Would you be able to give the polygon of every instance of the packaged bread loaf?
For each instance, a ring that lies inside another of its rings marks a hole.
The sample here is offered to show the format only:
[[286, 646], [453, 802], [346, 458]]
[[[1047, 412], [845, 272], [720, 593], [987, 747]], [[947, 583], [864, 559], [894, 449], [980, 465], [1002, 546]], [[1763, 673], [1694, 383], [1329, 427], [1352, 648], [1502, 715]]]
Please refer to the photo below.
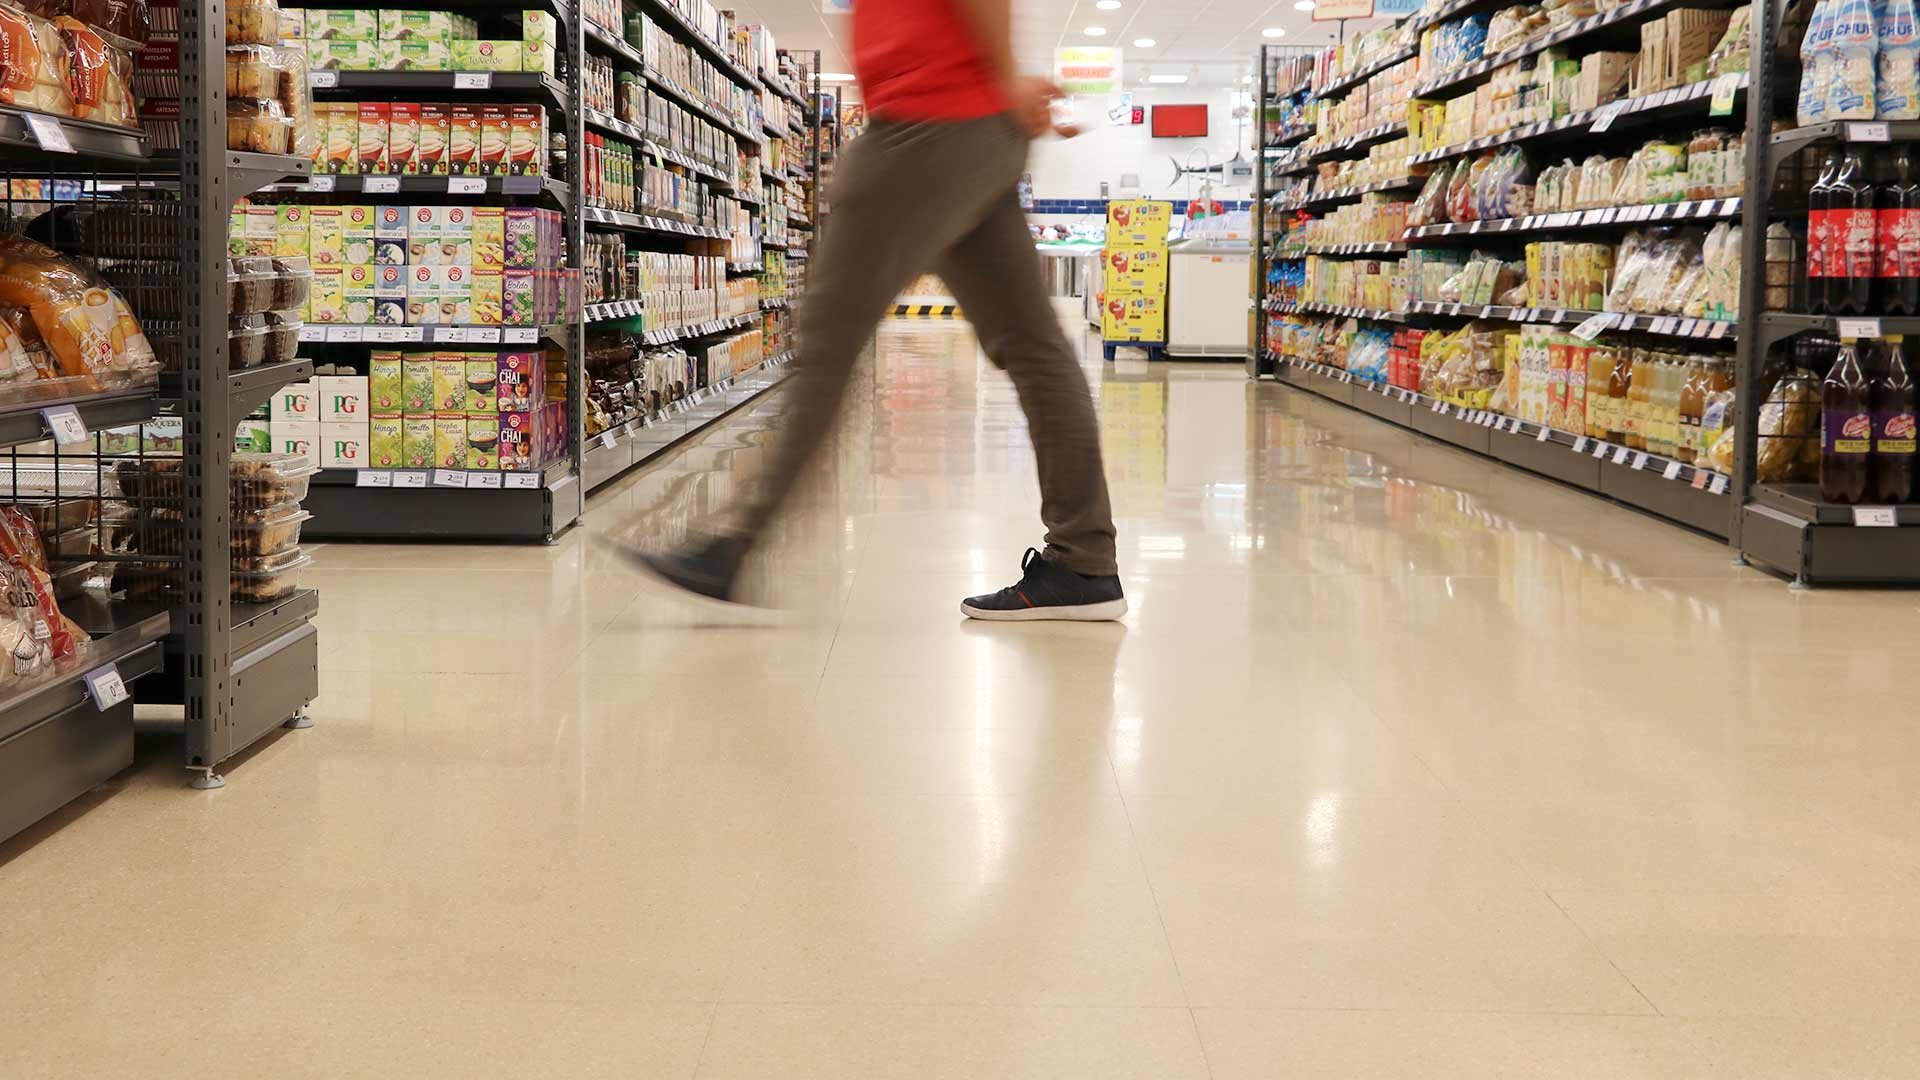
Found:
[[94, 29], [109, 44], [122, 50], [135, 50], [146, 44], [151, 34], [151, 22], [147, 0], [20, 0], [17, 6], [26, 11], [57, 22], [60, 17], [69, 17]]
[[63, 116], [72, 116], [73, 106], [65, 74], [65, 47], [51, 22], [6, 4], [0, 4], [0, 103]]
[[129, 128], [138, 128], [137, 107], [131, 92], [132, 63], [127, 53], [109, 44], [92, 27], [69, 15], [55, 19], [55, 27], [66, 50], [67, 81], [74, 118]]
[[150, 382], [158, 374], [154, 352], [124, 299], [102, 279], [41, 244], [17, 235], [0, 236], [0, 304], [26, 309], [33, 327], [52, 353], [61, 375], [86, 380], [83, 387], [95, 390]]
[[279, 7], [275, 0], [228, 0], [225, 13], [226, 41], [228, 45], [246, 44], [275, 45], [279, 41], [280, 18]]
[[229, 98], [227, 105], [228, 149], [275, 154], [291, 154], [293, 124], [277, 100], [270, 98]]

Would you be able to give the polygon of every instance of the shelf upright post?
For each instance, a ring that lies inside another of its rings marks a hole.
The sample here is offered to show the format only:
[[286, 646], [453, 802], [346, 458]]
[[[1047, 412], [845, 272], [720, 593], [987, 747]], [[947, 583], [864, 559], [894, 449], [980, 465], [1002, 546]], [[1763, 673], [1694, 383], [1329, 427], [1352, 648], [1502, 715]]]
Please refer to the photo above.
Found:
[[585, 226], [587, 189], [586, 157], [584, 65], [586, 16], [583, 8], [575, 5], [565, 19], [570, 25], [566, 36], [570, 71], [568, 84], [571, 106], [566, 113], [570, 193], [564, 202], [565, 232], [572, 263], [577, 269], [572, 297], [568, 297], [563, 318], [570, 323], [564, 336], [568, 349], [567, 415], [568, 451], [573, 475], [580, 486], [579, 517], [584, 518], [586, 510], [585, 438], [584, 429], [586, 372], [585, 367], [587, 322], [584, 307], [586, 265]]
[[1263, 372], [1266, 322], [1265, 300], [1266, 278], [1265, 210], [1267, 165], [1266, 126], [1266, 111], [1273, 89], [1269, 84], [1269, 45], [1260, 45], [1257, 55], [1259, 73], [1256, 82], [1258, 95], [1254, 110], [1253, 140], [1255, 149], [1254, 194], [1252, 209], [1253, 258], [1253, 309], [1250, 321], [1250, 341], [1246, 370], [1249, 379], [1258, 379]]
[[1742, 202], [1742, 272], [1739, 297], [1741, 331], [1737, 338], [1735, 391], [1736, 413], [1735, 465], [1730, 494], [1729, 543], [1736, 552], [1742, 551], [1742, 523], [1756, 477], [1757, 433], [1761, 403], [1757, 386], [1771, 346], [1761, 326], [1766, 308], [1766, 240], [1776, 160], [1769, 147], [1778, 74], [1774, 54], [1786, 8], [1776, 0], [1760, 0], [1750, 23], [1750, 69], [1747, 95], [1745, 180]]
[[[809, 223], [816, 232], [819, 227], [819, 200], [821, 187], [822, 133], [824, 122], [825, 88], [820, 76], [822, 57], [821, 50], [813, 50], [810, 74], [812, 91], [810, 95], [810, 125], [812, 129], [811, 146], [811, 169], [808, 208]], [[813, 251], [816, 237], [810, 232], [808, 247], [809, 253]]]
[[218, 0], [188, 0], [180, 5], [181, 163], [183, 306], [181, 405], [184, 441], [183, 482], [186, 552], [179, 609], [175, 613], [175, 628], [183, 635], [186, 765], [201, 772], [195, 786], [219, 786], [214, 766], [237, 749], [230, 685], [231, 646], [229, 479], [235, 424], [227, 394], [226, 259], [230, 211], [238, 196], [227, 170], [224, 19]]

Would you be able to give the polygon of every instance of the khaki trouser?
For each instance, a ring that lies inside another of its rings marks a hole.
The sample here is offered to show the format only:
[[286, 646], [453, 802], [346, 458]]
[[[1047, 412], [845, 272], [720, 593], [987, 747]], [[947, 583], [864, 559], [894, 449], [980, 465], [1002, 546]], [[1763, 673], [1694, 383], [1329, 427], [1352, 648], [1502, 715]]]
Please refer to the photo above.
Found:
[[1047, 559], [1085, 575], [1116, 574], [1115, 534], [1089, 386], [1045, 292], [1041, 266], [1016, 195], [1029, 144], [1008, 115], [959, 122], [904, 124], [875, 121], [847, 147], [831, 192], [831, 218], [816, 247], [798, 316], [798, 348], [784, 430], [768, 472], [744, 512], [741, 528], [749, 537], [764, 528], [828, 433], [838, 412], [856, 360], [901, 290], [923, 271], [939, 272], [973, 326], [990, 361], [1009, 375], [1026, 416], [1037, 459]]

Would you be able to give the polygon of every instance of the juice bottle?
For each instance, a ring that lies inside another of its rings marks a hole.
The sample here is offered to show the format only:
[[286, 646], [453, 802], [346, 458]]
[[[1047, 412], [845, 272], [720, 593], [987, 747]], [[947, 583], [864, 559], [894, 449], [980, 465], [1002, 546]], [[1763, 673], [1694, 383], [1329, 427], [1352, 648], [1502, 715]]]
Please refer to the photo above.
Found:
[[1711, 451], [1728, 424], [1732, 422], [1732, 396], [1729, 392], [1734, 384], [1731, 360], [1715, 358], [1708, 365], [1698, 445], [1696, 451], [1696, 463], [1708, 463], [1711, 458]]
[[1856, 504], [1864, 500], [1867, 491], [1873, 428], [1869, 388], [1854, 338], [1844, 338], [1822, 387], [1822, 448], [1819, 477], [1822, 500], [1838, 504]]
[[1646, 432], [1650, 422], [1651, 400], [1655, 375], [1652, 362], [1643, 350], [1635, 350], [1631, 361], [1628, 388], [1628, 413], [1625, 431], [1625, 446], [1635, 450], [1646, 450]]
[[1631, 350], [1616, 347], [1614, 365], [1609, 377], [1608, 390], [1609, 395], [1607, 441], [1625, 445], [1629, 423], [1630, 395], [1633, 369]]
[[1827, 153], [1817, 179], [1809, 191], [1806, 258], [1807, 301], [1809, 310], [1816, 314], [1830, 314], [1834, 311], [1833, 280], [1837, 261], [1834, 257], [1835, 198], [1834, 183], [1840, 169], [1841, 159], [1840, 151], [1836, 148]]
[[1613, 350], [1608, 347], [1594, 347], [1589, 352], [1587, 359], [1587, 407], [1584, 432], [1589, 437], [1604, 439], [1608, 437], [1611, 412], [1610, 381], [1614, 363]]
[[1696, 355], [1690, 361], [1681, 390], [1678, 403], [1680, 432], [1674, 456], [1683, 462], [1690, 464], [1697, 461], [1700, 453], [1699, 445], [1708, 378], [1706, 358]]
[[1890, 335], [1885, 338], [1883, 361], [1870, 381], [1873, 428], [1873, 448], [1871, 453], [1868, 497], [1878, 503], [1902, 503], [1911, 500], [1916, 449], [1915, 388], [1904, 354], [1903, 336]]

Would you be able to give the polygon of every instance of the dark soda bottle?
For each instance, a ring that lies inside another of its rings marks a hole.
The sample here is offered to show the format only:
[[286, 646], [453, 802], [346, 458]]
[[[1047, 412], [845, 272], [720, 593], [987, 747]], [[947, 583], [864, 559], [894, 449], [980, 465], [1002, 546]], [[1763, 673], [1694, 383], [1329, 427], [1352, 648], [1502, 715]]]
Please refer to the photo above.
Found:
[[[1864, 152], [1849, 144], [1830, 189], [1832, 205], [1829, 227], [1829, 273], [1833, 280], [1830, 285], [1833, 313], [1839, 315], [1863, 315], [1871, 312], [1875, 271], [1877, 186], [1869, 174]], [[1831, 265], [1837, 252], [1840, 262], [1838, 267]]]
[[1876, 258], [1879, 312], [1888, 315], [1910, 316], [1920, 312], [1920, 171], [1916, 170], [1912, 145], [1900, 144], [1894, 148], [1886, 162], [1886, 174], [1880, 190], [1880, 204], [1877, 214]]
[[1822, 449], [1819, 477], [1822, 499], [1831, 503], [1852, 505], [1864, 501], [1867, 488], [1872, 442], [1871, 392], [1853, 338], [1843, 340], [1822, 387]]
[[1841, 156], [1837, 148], [1828, 152], [1818, 177], [1807, 195], [1809, 204], [1806, 252], [1807, 263], [1806, 270], [1808, 310], [1816, 314], [1832, 314], [1834, 309], [1831, 288], [1833, 281], [1830, 254], [1834, 246], [1832, 239], [1833, 218], [1833, 183], [1840, 169]]
[[1869, 474], [1869, 498], [1876, 503], [1897, 504], [1911, 500], [1916, 451], [1915, 386], [1904, 355], [1903, 336], [1888, 335], [1881, 364], [1870, 379], [1873, 425], [1873, 444]]

